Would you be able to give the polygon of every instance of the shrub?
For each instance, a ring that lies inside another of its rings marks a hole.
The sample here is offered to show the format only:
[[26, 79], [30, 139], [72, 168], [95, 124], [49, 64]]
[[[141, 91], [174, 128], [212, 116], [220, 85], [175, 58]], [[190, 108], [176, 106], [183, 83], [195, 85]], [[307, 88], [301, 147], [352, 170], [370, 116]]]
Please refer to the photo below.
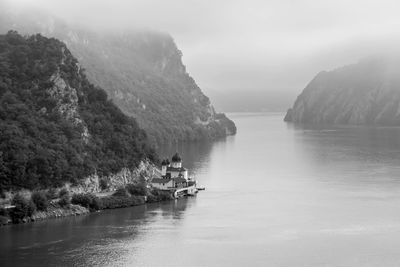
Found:
[[151, 194], [150, 193], [147, 197], [147, 202], [149, 203], [153, 203], [158, 201], [157, 197], [155, 195]]
[[10, 215], [11, 219], [14, 223], [18, 223], [22, 221], [27, 217], [31, 217], [34, 212], [36, 208], [34, 203], [32, 201], [25, 198], [21, 195], [19, 194], [15, 194], [12, 200], [12, 205], [16, 206], [11, 210]]
[[99, 210], [101, 205], [100, 202], [99, 198], [93, 194], [89, 193], [83, 193], [79, 194], [74, 194], [71, 200], [71, 203], [74, 204], [82, 206], [90, 209], [91, 210]]
[[104, 209], [110, 209], [126, 207], [144, 204], [145, 202], [143, 197], [137, 196], [126, 197], [120, 196], [111, 196], [107, 197], [101, 198], [101, 208]]
[[8, 224], [9, 220], [9, 218], [5, 216], [0, 215], [0, 225], [4, 225]]
[[1, 198], [5, 199], [6, 197], [5, 191], [4, 190], [0, 188], [0, 198]]
[[65, 195], [69, 195], [69, 191], [65, 188], [64, 188], [60, 190], [58, 196], [60, 198], [61, 198]]
[[101, 202], [99, 198], [95, 196], [92, 200], [92, 202], [90, 208], [90, 209], [95, 210], [100, 210], [101, 208]]
[[42, 191], [37, 191], [32, 194], [31, 199], [35, 205], [37, 209], [37, 210], [42, 211], [48, 210], [47, 209], [49, 203], [46, 194]]
[[128, 197], [129, 196], [127, 190], [125, 188], [121, 187], [122, 188], [118, 188], [113, 194], [113, 196], [126, 197]]
[[62, 195], [62, 196], [59, 200], [58, 202], [61, 207], [68, 207], [71, 203], [71, 198], [69, 193], [67, 190], [67, 193]]
[[4, 208], [0, 208], [0, 216], [8, 216], [9, 215], [8, 210]]
[[146, 196], [148, 193], [147, 187], [145, 183], [141, 183], [137, 184], [128, 184], [126, 187], [127, 191], [132, 195], [142, 196]]
[[147, 202], [151, 203], [156, 202], [168, 200], [172, 200], [173, 198], [172, 194], [170, 192], [166, 191], [159, 190], [155, 189], [153, 189], [149, 194], [147, 197]]
[[108, 184], [106, 180], [105, 179], [101, 179], [99, 182], [100, 189], [102, 190], [106, 190], [108, 188]]
[[46, 192], [46, 196], [48, 200], [56, 199], [58, 195], [57, 194], [57, 190], [55, 188], [51, 188]]

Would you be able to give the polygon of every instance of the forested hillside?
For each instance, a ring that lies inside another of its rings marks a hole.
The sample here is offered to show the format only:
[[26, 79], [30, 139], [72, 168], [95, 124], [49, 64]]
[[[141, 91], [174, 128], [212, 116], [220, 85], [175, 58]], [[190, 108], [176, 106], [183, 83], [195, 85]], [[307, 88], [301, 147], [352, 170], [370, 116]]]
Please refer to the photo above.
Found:
[[5, 32], [11, 29], [15, 29], [23, 33], [31, 34], [39, 32], [47, 36], [55, 37], [66, 43], [72, 53], [80, 62], [86, 70], [87, 76], [92, 83], [105, 89], [109, 96], [124, 113], [135, 118], [154, 144], [161, 144], [184, 140], [215, 139], [236, 133], [235, 124], [224, 115], [216, 113], [208, 97], [204, 95], [193, 79], [187, 72], [182, 60], [182, 53], [177, 47], [172, 37], [167, 34], [149, 31], [103, 32], [89, 30], [71, 26], [47, 14], [33, 13], [9, 13], [0, 10], [0, 32]]
[[68, 181], [73, 183], [86, 176], [95, 172], [102, 176], [119, 171], [123, 167], [134, 168], [142, 159], [156, 160], [156, 155], [147, 143], [146, 133], [139, 128], [135, 120], [127, 116], [107, 98], [106, 92], [90, 83], [87, 79], [78, 62], [63, 43], [55, 39], [51, 39], [38, 35], [23, 37], [16, 32], [12, 31], [0, 36], [0, 189], [37, 188], [56, 186]]
[[312, 80], [298, 97], [292, 108], [286, 113], [285, 121], [304, 123], [337, 124], [391, 125], [400, 125], [400, 58], [393, 56], [382, 56], [362, 60], [356, 64], [346, 66], [327, 72], [325, 71], [320, 73]]

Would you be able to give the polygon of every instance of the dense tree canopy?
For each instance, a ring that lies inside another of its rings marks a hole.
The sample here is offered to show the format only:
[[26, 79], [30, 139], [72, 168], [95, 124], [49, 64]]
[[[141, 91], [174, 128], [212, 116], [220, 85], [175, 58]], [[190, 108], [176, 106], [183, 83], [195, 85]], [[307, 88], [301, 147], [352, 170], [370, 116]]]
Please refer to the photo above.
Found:
[[[62, 42], [39, 35], [24, 37], [13, 30], [4, 35], [0, 35], [0, 189], [25, 188], [38, 188], [59, 185], [67, 181], [75, 183], [82, 178], [95, 172], [101, 175], [117, 172], [124, 167], [135, 167], [143, 159], [157, 160], [154, 151], [149, 147], [145, 132], [139, 128], [135, 120], [125, 115], [108, 99], [105, 91], [92, 85], [86, 78], [77, 61]], [[65, 94], [62, 99], [50, 92], [55, 82], [51, 79], [56, 73], [72, 92], [77, 94], [77, 110], [73, 118], [67, 116], [68, 112], [60, 112], [60, 104], [70, 110], [74, 108], [70, 95]]]

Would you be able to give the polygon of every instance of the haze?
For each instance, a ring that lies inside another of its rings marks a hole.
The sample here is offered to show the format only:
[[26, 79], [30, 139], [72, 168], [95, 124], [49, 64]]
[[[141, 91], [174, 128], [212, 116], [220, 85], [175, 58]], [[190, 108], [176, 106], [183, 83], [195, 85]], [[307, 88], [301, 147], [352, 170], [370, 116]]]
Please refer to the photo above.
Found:
[[366, 0], [360, 1], [330, 0], [326, 1], [308, 0], [295, 1], [287, 0], [250, 0], [242, 1], [224, 0], [216, 1], [194, 0], [134, 0], [121, 0], [105, 1], [87, 0], [83, 1], [73, 0], [66, 1], [46, 0], [13, 0], [13, 4], [19, 6], [33, 6], [42, 8], [71, 23], [80, 24], [98, 30], [125, 30], [131, 28], [146, 28], [170, 33], [183, 53], [183, 59], [188, 71], [195, 79], [204, 92], [210, 96], [220, 109], [234, 110], [233, 105], [239, 105], [242, 99], [249, 102], [256, 99], [260, 108], [270, 110], [283, 110], [291, 104], [296, 96], [319, 70], [327, 70], [357, 61], [361, 58], [393, 49], [400, 44], [400, 17], [398, 13], [400, 4], [393, 0]]

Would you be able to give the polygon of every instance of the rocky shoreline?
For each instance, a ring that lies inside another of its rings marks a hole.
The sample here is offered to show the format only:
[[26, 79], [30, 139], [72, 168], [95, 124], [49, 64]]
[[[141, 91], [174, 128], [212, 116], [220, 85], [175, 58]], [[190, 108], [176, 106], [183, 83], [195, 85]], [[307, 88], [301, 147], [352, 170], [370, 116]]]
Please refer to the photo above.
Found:
[[[143, 205], [150, 203], [159, 202], [173, 199], [172, 195], [169, 196], [165, 194], [159, 193], [155, 196], [153, 190], [151, 197], [145, 196], [128, 196], [124, 197], [118, 196], [112, 196], [101, 198], [97, 198], [101, 204], [97, 207], [93, 207], [89, 203], [87, 207], [77, 204], [69, 204], [68, 206], [62, 207], [59, 203], [55, 202], [50, 203], [48, 207], [45, 211], [36, 211], [30, 216], [25, 217], [18, 222], [17, 223], [13, 222], [10, 216], [4, 216], [4, 212], [0, 217], [0, 226], [23, 223], [27, 223], [32, 222], [65, 217], [86, 215], [93, 212], [97, 212], [101, 210], [123, 208], [136, 206]], [[102, 200], [107, 203], [101, 203]]]
[[[56, 204], [52, 204], [46, 211], [37, 211], [30, 217], [23, 218], [20, 223], [25, 223], [38, 221], [50, 219], [67, 217], [72, 216], [77, 216], [84, 215], [90, 213], [90, 209], [77, 205], [71, 205], [67, 208], [63, 208]], [[0, 216], [0, 226], [8, 225], [13, 223], [10, 217], [4, 216]]]
[[78, 216], [90, 213], [90, 209], [83, 207], [79, 205], [75, 205], [71, 204], [69, 208], [64, 208], [57, 206], [59, 205], [54, 205], [51, 207], [46, 211], [39, 211], [34, 214], [30, 219], [33, 221], [45, 220], [48, 219], [65, 217], [72, 216]]
[[[63, 217], [84, 215], [94, 211], [127, 207], [141, 205], [149, 203], [172, 199], [172, 196], [151, 187], [149, 182], [158, 170], [155, 165], [148, 161], [143, 161], [133, 170], [125, 168], [117, 173], [105, 177], [101, 177], [96, 174], [90, 176], [82, 180], [77, 185], [66, 184], [61, 188], [44, 190], [32, 192], [28, 190], [23, 190], [16, 192], [11, 192], [5, 193], [6, 197], [0, 200], [0, 225], [7, 225], [13, 223], [24, 223]], [[45, 200], [47, 206], [41, 209], [33, 199], [33, 195], [39, 191]], [[20, 198], [20, 205], [13, 203], [13, 200], [17, 194]], [[18, 220], [15, 220], [15, 212], [24, 213], [23, 215], [18, 215]], [[17, 211], [13, 211], [17, 205]]]

